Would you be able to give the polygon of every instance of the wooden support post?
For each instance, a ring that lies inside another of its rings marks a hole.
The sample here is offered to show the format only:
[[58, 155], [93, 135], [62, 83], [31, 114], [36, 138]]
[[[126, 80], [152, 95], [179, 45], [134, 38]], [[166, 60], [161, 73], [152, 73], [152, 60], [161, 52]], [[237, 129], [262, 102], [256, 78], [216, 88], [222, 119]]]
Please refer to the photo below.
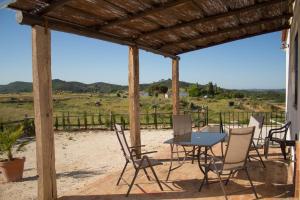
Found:
[[297, 200], [298, 199], [300, 198], [300, 141], [297, 140], [295, 144], [295, 151], [296, 149], [295, 153], [296, 155], [295, 170], [295, 187], [294, 196]]
[[53, 128], [53, 122], [52, 89], [51, 66], [51, 35], [50, 30], [46, 30], [45, 28], [38, 26], [34, 26], [32, 29], [32, 55], [33, 77], [34, 110], [35, 114], [36, 145], [37, 164], [38, 182], [38, 200], [52, 200], [57, 198], [55, 163], [54, 135]]
[[[135, 46], [130, 46], [129, 49], [129, 105], [130, 127], [130, 131], [131, 145], [134, 146], [140, 146], [141, 144], [140, 131], [140, 122], [139, 109], [140, 111], [139, 104], [139, 51], [137, 47]], [[138, 154], [141, 152], [141, 149], [142, 148], [139, 147], [135, 148]]]
[[172, 59], [172, 93], [173, 111], [173, 115], [175, 115], [179, 114], [179, 59]]

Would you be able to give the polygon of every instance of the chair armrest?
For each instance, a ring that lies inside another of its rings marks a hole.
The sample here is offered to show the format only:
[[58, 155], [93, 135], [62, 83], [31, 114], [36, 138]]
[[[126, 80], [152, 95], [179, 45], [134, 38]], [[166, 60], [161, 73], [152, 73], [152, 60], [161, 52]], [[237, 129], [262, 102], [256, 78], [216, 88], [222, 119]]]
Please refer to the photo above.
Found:
[[131, 149], [142, 147], [145, 147], [145, 145], [137, 145], [139, 146], [134, 146], [128, 147]]
[[278, 128], [269, 130], [269, 132], [268, 137], [271, 138], [272, 138], [272, 135], [276, 133], [283, 133], [286, 131], [282, 129], [284, 128], [280, 127], [282, 128]]
[[150, 151], [148, 152], [137, 153], [133, 156], [143, 155], [146, 155], [156, 153], [159, 151]]

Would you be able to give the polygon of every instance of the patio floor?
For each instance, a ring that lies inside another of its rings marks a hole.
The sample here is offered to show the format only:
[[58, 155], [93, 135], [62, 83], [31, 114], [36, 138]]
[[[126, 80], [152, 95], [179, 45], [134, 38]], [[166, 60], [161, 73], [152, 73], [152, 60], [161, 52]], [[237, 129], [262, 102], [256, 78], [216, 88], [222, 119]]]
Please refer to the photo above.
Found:
[[[141, 170], [135, 184], [132, 189], [131, 193], [127, 199], [125, 195], [128, 189], [128, 185], [132, 179], [134, 171], [131, 169], [126, 171], [125, 175], [119, 186], [115, 186], [120, 173], [121, 172], [108, 174], [106, 177], [100, 179], [93, 183], [82, 188], [74, 194], [71, 191], [69, 195], [61, 197], [60, 200], [100, 200], [139, 199], [224, 199], [219, 183], [216, 183], [204, 186], [201, 192], [198, 191], [203, 175], [199, 170], [197, 162], [192, 165], [190, 159], [181, 167], [172, 172], [169, 181], [166, 181], [166, 178], [169, 166], [169, 149], [167, 145], [163, 148], [153, 157], [161, 160], [164, 164], [155, 168], [159, 178], [165, 191], [160, 191], [159, 187], [153, 179], [149, 182]], [[293, 199], [293, 189], [292, 164], [282, 159], [279, 148], [271, 148], [268, 160], [265, 160], [266, 168], [262, 168], [258, 161], [253, 161], [249, 163], [249, 172], [254, 184], [259, 197], [262, 199], [287, 198]], [[227, 192], [229, 199], [256, 199], [244, 172], [238, 172], [226, 187]], [[216, 177], [213, 173], [209, 173], [209, 180], [215, 181]], [[216, 145], [213, 152], [218, 153], [220, 145]], [[119, 166], [121, 171], [123, 166]], [[150, 171], [149, 175], [153, 177]], [[262, 149], [259, 151], [262, 153]]]

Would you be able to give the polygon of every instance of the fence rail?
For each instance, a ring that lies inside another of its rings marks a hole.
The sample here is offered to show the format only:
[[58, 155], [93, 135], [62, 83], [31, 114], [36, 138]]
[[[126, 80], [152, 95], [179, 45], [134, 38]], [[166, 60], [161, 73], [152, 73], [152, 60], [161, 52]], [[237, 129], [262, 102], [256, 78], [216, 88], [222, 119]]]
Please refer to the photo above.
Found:
[[[226, 126], [228, 128], [247, 127], [249, 122], [250, 116], [252, 116], [259, 115], [264, 117], [264, 123], [261, 137], [264, 138], [267, 136], [270, 129], [277, 128], [281, 127], [285, 122], [286, 120], [286, 116], [285, 112], [281, 112], [277, 111], [278, 112], [220, 112], [219, 115], [219, 122], [223, 124], [224, 131]], [[278, 134], [276, 134], [276, 137], [281, 136]], [[257, 137], [259, 136], [255, 136], [253, 137]]]
[[[129, 117], [128, 113], [90, 113], [84, 112], [81, 114], [72, 114], [68, 112], [62, 112], [62, 114], [54, 116], [54, 129], [57, 130], [71, 131], [76, 130], [91, 130], [96, 129], [109, 130], [113, 130], [113, 123], [119, 123], [123, 125], [125, 129], [129, 129]], [[152, 112], [140, 113], [140, 124], [142, 129], [165, 129], [172, 128], [172, 112], [158, 112], [156, 108]], [[194, 127], [200, 128], [208, 124], [208, 106], [203, 106], [195, 110], [182, 110], [181, 113], [190, 114], [192, 117]], [[29, 120], [31, 126], [34, 126], [33, 119], [28, 117], [22, 120], [0, 123], [0, 130], [6, 127], [23, 123], [28, 124]]]

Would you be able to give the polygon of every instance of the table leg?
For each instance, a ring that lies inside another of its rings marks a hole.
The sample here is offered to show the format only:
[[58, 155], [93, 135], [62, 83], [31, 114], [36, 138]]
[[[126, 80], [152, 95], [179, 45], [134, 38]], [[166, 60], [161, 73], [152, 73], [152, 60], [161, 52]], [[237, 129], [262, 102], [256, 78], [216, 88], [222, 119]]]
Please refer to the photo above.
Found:
[[[168, 181], [171, 171], [172, 171], [182, 166], [184, 163], [186, 159], [186, 157], [187, 157], [185, 148], [183, 146], [184, 152], [184, 157], [181, 163], [180, 158], [180, 157], [178, 153], [178, 149], [178, 145], [174, 144], [170, 144], [171, 150], [171, 154], [170, 165], [168, 173], [166, 180], [167, 181]], [[174, 158], [173, 155], [175, 153], [176, 153], [177, 153], [178, 161], [179, 165], [173, 168], [172, 167]], [[175, 152], [174, 153], [174, 145], [176, 145], [177, 151]]]
[[173, 156], [173, 152], [174, 144], [170, 144], [171, 153], [170, 160], [170, 165], [166, 180], [167, 181], [168, 181], [170, 174], [172, 170]]

